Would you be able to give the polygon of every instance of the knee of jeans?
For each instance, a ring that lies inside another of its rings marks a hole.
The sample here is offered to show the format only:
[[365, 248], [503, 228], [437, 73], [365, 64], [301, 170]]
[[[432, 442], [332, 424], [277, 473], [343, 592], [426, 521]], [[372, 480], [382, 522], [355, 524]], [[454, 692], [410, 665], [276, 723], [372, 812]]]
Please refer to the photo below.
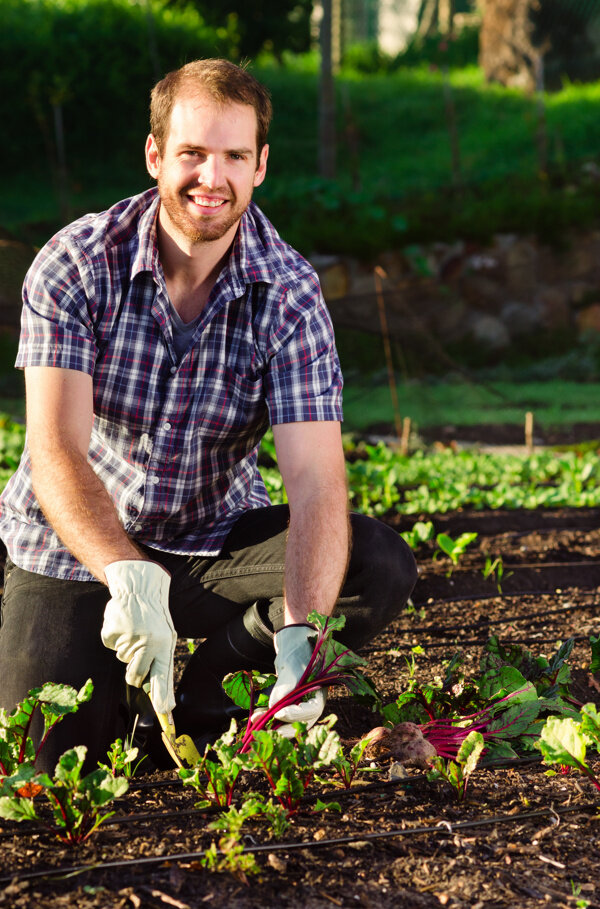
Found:
[[367, 518], [368, 523], [361, 528], [362, 545], [366, 546], [358, 555], [360, 559], [363, 591], [378, 612], [385, 625], [397, 616], [408, 600], [416, 583], [418, 571], [414, 556], [409, 546], [396, 531], [379, 521]]

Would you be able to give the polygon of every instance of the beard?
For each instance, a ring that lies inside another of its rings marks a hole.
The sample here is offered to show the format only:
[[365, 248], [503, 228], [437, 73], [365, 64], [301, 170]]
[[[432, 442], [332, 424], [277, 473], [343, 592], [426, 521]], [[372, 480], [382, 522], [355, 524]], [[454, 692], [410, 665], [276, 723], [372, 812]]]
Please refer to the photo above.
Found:
[[223, 211], [217, 210], [214, 215], [194, 214], [193, 205], [188, 194], [192, 188], [197, 189], [197, 185], [180, 190], [171, 188], [159, 177], [157, 181], [161, 204], [176, 230], [190, 242], [196, 244], [220, 240], [238, 223], [251, 201], [251, 195], [243, 199], [239, 199], [229, 190], [219, 190], [218, 194], [226, 200]]

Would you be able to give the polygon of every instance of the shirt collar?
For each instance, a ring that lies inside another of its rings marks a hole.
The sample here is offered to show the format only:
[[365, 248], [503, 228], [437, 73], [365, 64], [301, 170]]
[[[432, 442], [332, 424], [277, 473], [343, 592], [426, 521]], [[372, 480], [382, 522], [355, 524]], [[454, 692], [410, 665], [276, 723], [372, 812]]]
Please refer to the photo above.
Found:
[[273, 267], [271, 251], [274, 232], [273, 228], [255, 203], [251, 202], [248, 208], [242, 217], [239, 229], [229, 262], [230, 268], [244, 284], [263, 283], [275, 283], [277, 275]]
[[153, 188], [140, 195], [140, 199], [145, 207], [141, 214], [138, 225], [138, 246], [131, 267], [131, 276], [132, 280], [139, 272], [148, 271], [155, 273], [158, 265], [158, 249], [156, 237], [156, 226], [159, 204], [159, 197], [157, 188]]
[[[243, 214], [230, 257], [221, 276], [226, 280], [235, 296], [242, 296], [246, 286], [258, 283], [276, 283], [278, 276], [269, 257], [269, 248], [274, 238], [274, 229], [255, 203], [251, 202], [247, 210]], [[152, 188], [139, 196], [146, 207], [140, 216], [138, 228], [138, 247], [131, 266], [131, 279], [144, 270], [154, 274], [161, 273], [158, 255], [157, 234], [157, 218], [160, 202], [157, 188]]]

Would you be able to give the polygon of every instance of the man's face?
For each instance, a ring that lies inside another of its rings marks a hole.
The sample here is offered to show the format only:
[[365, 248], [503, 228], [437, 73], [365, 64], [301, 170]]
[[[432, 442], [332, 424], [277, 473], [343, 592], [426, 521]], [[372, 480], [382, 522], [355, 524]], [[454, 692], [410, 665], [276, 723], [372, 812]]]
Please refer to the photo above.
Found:
[[241, 217], [251, 200], [254, 188], [264, 181], [269, 147], [265, 145], [257, 161], [257, 123], [255, 111], [251, 106], [237, 103], [218, 104], [208, 94], [184, 94], [174, 103], [169, 130], [162, 156], [159, 152], [153, 136], [149, 136], [146, 145], [146, 159], [148, 171], [157, 181], [161, 202], [160, 220], [165, 230], [193, 245], [226, 237], [232, 240]]

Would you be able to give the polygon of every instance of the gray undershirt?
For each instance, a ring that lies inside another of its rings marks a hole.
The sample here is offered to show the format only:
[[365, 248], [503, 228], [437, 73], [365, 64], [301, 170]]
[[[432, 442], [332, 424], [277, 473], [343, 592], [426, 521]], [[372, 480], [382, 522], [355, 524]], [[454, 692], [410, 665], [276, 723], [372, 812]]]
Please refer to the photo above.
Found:
[[178, 360], [179, 362], [187, 350], [198, 323], [200, 316], [188, 323], [184, 322], [171, 303], [170, 310], [173, 334], [173, 343]]

